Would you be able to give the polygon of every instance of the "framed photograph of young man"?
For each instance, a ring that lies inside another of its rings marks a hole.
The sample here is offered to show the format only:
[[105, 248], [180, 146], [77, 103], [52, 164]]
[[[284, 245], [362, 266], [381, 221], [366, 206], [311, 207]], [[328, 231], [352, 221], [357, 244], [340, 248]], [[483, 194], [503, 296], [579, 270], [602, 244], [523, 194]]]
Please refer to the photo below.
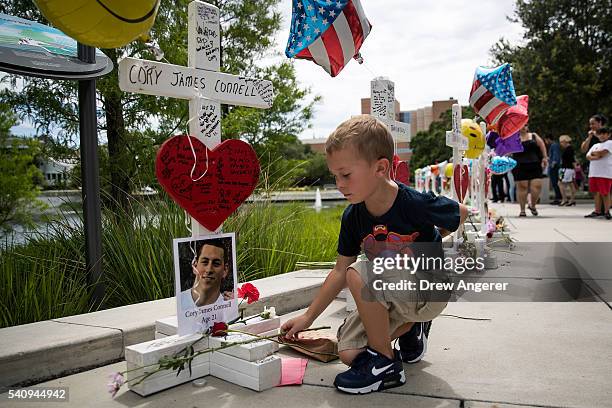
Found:
[[216, 322], [227, 322], [238, 316], [238, 307], [236, 302], [237, 278], [235, 233], [227, 233], [200, 237], [173, 239], [178, 330], [178, 334], [182, 336], [205, 331]]

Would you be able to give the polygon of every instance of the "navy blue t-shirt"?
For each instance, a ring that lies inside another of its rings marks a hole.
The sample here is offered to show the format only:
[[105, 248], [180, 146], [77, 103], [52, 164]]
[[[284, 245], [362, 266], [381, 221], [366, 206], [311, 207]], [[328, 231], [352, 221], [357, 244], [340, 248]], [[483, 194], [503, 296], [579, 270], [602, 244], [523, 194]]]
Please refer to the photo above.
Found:
[[379, 217], [372, 216], [368, 211], [364, 202], [349, 205], [343, 213], [338, 245], [338, 254], [345, 256], [356, 256], [365, 248], [374, 241], [395, 242], [441, 242], [441, 237], [435, 226], [454, 232], [459, 227], [460, 217], [459, 206], [457, 202], [442, 196], [436, 196], [432, 193], [421, 193], [401, 183], [397, 183], [399, 187], [397, 195], [392, 206], [386, 213]]

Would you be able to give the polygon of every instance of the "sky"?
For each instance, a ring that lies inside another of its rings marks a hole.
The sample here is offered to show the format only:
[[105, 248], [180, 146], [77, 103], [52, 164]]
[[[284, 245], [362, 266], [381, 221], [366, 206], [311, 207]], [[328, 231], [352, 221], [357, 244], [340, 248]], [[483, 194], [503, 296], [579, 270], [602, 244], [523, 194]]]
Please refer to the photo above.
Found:
[[[502, 36], [514, 44], [519, 43], [522, 36], [522, 27], [518, 24], [509, 22], [506, 17], [513, 14], [515, 0], [438, 0], [432, 1], [400, 0], [361, 0], [365, 13], [373, 27], [361, 48], [364, 64], [360, 65], [353, 59], [336, 78], [330, 77], [322, 68], [310, 61], [295, 60], [298, 81], [303, 86], [311, 87], [312, 95], [321, 95], [322, 101], [316, 105], [312, 126], [301, 134], [300, 138], [325, 138], [342, 121], [360, 112], [360, 99], [369, 97], [370, 81], [376, 76], [386, 76], [395, 83], [396, 98], [403, 112], [431, 105], [431, 101], [453, 97], [466, 106], [475, 69], [479, 65], [491, 65], [490, 49]], [[263, 65], [285, 59], [284, 52], [289, 33], [291, 17], [291, 0], [281, 0], [279, 7], [283, 17], [282, 26], [276, 37], [275, 55], [264, 59]], [[32, 134], [36, 131], [25, 122], [11, 130], [16, 134]]]
[[[386, 76], [395, 83], [395, 92], [402, 111], [411, 110], [431, 105], [431, 101], [454, 97], [462, 104], [467, 104], [475, 69], [478, 65], [491, 66], [489, 50], [502, 36], [514, 44], [520, 43], [523, 30], [519, 24], [509, 22], [505, 16], [513, 16], [514, 0], [443, 0], [427, 1], [405, 0], [360, 0], [372, 27], [372, 31], [365, 41], [360, 52], [365, 61], [362, 66], [353, 60], [333, 79], [322, 68], [310, 61], [296, 60], [297, 79], [302, 85], [309, 86], [313, 93], [322, 96], [322, 102], [316, 106], [312, 127], [301, 134], [300, 138], [327, 137], [338, 124], [352, 115], [360, 113], [360, 99], [369, 97], [371, 80], [378, 76]], [[283, 18], [282, 28], [277, 38], [276, 50], [284, 55], [291, 19], [291, 1], [283, 0], [280, 5]]]

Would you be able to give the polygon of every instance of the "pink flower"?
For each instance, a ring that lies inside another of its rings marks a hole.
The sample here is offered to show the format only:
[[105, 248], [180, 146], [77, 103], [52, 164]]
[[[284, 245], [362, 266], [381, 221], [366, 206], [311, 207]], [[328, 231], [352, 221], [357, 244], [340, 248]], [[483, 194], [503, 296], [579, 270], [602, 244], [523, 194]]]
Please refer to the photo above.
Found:
[[486, 224], [487, 237], [490, 238], [492, 238], [493, 234], [496, 230], [496, 226], [493, 220], [489, 219]]
[[111, 380], [111, 382], [107, 384], [107, 390], [111, 395], [111, 397], [115, 397], [115, 396], [123, 384], [125, 384], [125, 380], [122, 374], [118, 372], [115, 372], [108, 376]]

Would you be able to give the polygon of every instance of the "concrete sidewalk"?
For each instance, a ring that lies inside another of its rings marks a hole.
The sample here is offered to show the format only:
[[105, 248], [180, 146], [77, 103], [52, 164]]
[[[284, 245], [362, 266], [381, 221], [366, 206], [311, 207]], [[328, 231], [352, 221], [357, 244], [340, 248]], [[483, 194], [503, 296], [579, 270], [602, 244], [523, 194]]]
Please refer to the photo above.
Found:
[[[246, 405], [250, 408], [277, 406], [306, 406], [349, 407], [374, 406], [503, 408], [532, 406], [543, 407], [612, 407], [611, 389], [612, 379], [612, 310], [606, 301], [612, 292], [612, 274], [609, 269], [591, 270], [582, 265], [604, 287], [603, 295], [588, 302], [545, 303], [465, 302], [451, 303], [433, 325], [427, 354], [424, 360], [414, 365], [404, 365], [408, 382], [403, 386], [385, 392], [355, 397], [339, 393], [333, 387], [334, 376], [347, 368], [337, 361], [325, 364], [310, 360], [303, 385], [271, 389], [260, 394], [209, 376], [205, 387], [198, 388], [189, 383], [143, 398], [124, 387], [113, 400], [106, 392], [107, 374], [126, 369], [125, 361], [49, 381], [38, 386], [69, 386], [70, 399], [69, 403], [49, 403], [44, 405], [63, 407], [204, 407], [212, 405], [226, 407]], [[591, 204], [563, 208], [547, 205], [538, 206], [539, 217], [518, 218], [518, 204], [493, 204], [499, 215], [505, 216], [512, 230], [512, 236], [522, 242], [564, 242], [569, 244], [583, 242], [612, 241], [612, 221], [584, 219], [583, 215], [593, 210]], [[520, 259], [503, 265], [490, 275], [536, 282], [547, 278], [536, 264], [546, 257], [544, 253], [529, 259]], [[336, 300], [313, 325], [331, 325], [335, 331], [346, 315], [344, 300]], [[38, 407], [42, 404], [7, 401], [7, 393], [0, 395], [0, 407]], [[298, 356], [294, 351], [282, 348], [280, 354]], [[283, 316], [285, 320], [301, 312], [294, 312]]]
[[[249, 408], [266, 408], [272, 406], [313, 407], [321, 406], [338, 407], [385, 406], [428, 407], [496, 407], [527, 406], [550, 407], [612, 407], [609, 390], [612, 377], [612, 312], [604, 303], [450, 303], [443, 315], [434, 321], [426, 359], [414, 365], [405, 365], [407, 384], [385, 392], [355, 397], [342, 394], [333, 388], [334, 377], [346, 367], [339, 362], [321, 363], [310, 360], [303, 385], [279, 388], [257, 393], [212, 377], [207, 377], [208, 384], [200, 389], [189, 383], [143, 398], [124, 388], [112, 400], [105, 390], [108, 373], [126, 369], [124, 362], [47, 382], [39, 385], [69, 387], [70, 402], [47, 405], [66, 407], [196, 407], [217, 406], [230, 407], [248, 404]], [[334, 331], [346, 316], [344, 300], [336, 300], [313, 325], [331, 325]], [[27, 403], [11, 404], [4, 394], [1, 399], [0, 407], [16, 406], [27, 407]], [[281, 349], [283, 355], [300, 356], [292, 350]], [[283, 316], [285, 320], [299, 313]], [[477, 321], [465, 318], [491, 319]]]
[[520, 210], [518, 203], [491, 203], [490, 208], [495, 209], [498, 214], [505, 217], [512, 231], [512, 237], [521, 242], [612, 242], [612, 220], [607, 220], [603, 218], [593, 219], [587, 219], [583, 216], [590, 213], [594, 210], [594, 204], [586, 201], [571, 207], [561, 207], [548, 204], [537, 205], [539, 216], [532, 216], [530, 211], [526, 209], [527, 217], [518, 217]]

